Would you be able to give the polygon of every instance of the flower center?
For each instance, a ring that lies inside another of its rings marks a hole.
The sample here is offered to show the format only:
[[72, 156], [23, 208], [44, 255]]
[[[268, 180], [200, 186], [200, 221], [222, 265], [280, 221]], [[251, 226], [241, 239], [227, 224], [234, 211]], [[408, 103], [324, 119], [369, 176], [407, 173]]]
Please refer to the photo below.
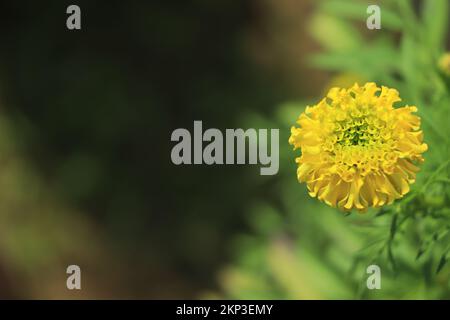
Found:
[[363, 118], [350, 119], [346, 121], [342, 121], [338, 122], [335, 131], [334, 129], [334, 134], [336, 137], [336, 141], [338, 145], [345, 146], [371, 146], [382, 143], [382, 140], [379, 133], [381, 128], [385, 125], [381, 123], [377, 123], [377, 127], [372, 119], [365, 117]]
[[333, 162], [338, 165], [339, 170], [344, 172], [350, 170], [359, 169], [363, 175], [373, 171], [377, 171], [383, 168], [388, 170], [396, 160], [396, 156], [388, 157], [393, 142], [388, 123], [382, 120], [376, 115], [370, 113], [365, 115], [351, 116], [347, 115], [344, 119], [335, 121], [334, 128], [326, 146], [326, 149]]
[[350, 125], [352, 126], [348, 128], [344, 130], [343, 129], [343, 134], [342, 139], [338, 139], [338, 143], [342, 145], [351, 145], [355, 146], [357, 145], [364, 146], [368, 144], [368, 141], [370, 137], [368, 137], [367, 133], [366, 135], [367, 125]]

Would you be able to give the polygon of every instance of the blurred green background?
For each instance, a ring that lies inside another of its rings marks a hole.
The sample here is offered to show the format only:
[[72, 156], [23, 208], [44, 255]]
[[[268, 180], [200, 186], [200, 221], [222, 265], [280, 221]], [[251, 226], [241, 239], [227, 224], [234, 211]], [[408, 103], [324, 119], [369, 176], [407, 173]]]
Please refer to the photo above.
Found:
[[[366, 1], [305, 0], [175, 1], [75, 1], [82, 9], [82, 31], [68, 31], [65, 26], [69, 1], [34, 2], [30, 1], [0, 2], [0, 298], [232, 298], [325, 299], [362, 298], [450, 298], [449, 242], [450, 216], [447, 161], [449, 157], [449, 65], [440, 62], [449, 48], [448, 1], [374, 1], [382, 8], [382, 30], [366, 29]], [[381, 211], [347, 216], [308, 197], [305, 186], [296, 182], [295, 154], [288, 145], [289, 130], [306, 105], [316, 103], [331, 85], [347, 86], [356, 82], [372, 81], [397, 88], [406, 103], [418, 105], [424, 122], [425, 139], [431, 148], [410, 199]], [[194, 120], [202, 120], [204, 128], [280, 128], [280, 173], [274, 176], [259, 176], [259, 166], [174, 166], [170, 159], [172, 131], [177, 128], [192, 130]], [[382, 290], [371, 291], [366, 289], [366, 267], [372, 263], [382, 266]], [[66, 290], [66, 266], [77, 263], [82, 269], [82, 291]]]

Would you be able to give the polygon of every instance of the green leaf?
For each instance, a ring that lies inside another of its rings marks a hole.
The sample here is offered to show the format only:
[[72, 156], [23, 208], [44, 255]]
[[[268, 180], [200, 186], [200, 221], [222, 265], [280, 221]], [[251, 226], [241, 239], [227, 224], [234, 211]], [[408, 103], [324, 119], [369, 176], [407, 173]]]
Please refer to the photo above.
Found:
[[441, 271], [446, 264], [447, 262], [447, 258], [446, 256], [447, 252], [443, 254], [440, 260], [437, 268], [436, 273], [437, 274]]
[[416, 256], [415, 260], [417, 260], [425, 253], [426, 249], [424, 248], [419, 248], [418, 252]]
[[352, 72], [358, 75], [364, 76], [370, 79], [378, 79], [383, 75], [387, 74], [397, 69], [399, 57], [397, 53], [394, 49], [388, 46], [377, 45], [370, 45], [346, 52], [322, 53], [314, 55], [311, 60], [312, 64], [317, 67], [332, 71]]
[[390, 209], [384, 208], [384, 207], [380, 209], [375, 216], [375, 217], [379, 217], [384, 215], [390, 212]]
[[448, 0], [427, 0], [424, 2], [423, 15], [423, 22], [425, 30], [424, 39], [428, 44], [429, 48], [435, 53], [439, 53], [440, 49], [445, 45], [446, 34], [448, 30], [448, 19], [449, 9]]
[[392, 240], [394, 238], [397, 228], [397, 222], [398, 216], [397, 214], [393, 216], [390, 228], [390, 239]]
[[397, 265], [393, 254], [392, 247], [392, 243], [389, 243], [387, 251], [388, 258], [389, 262], [391, 265], [393, 272], [396, 273], [397, 269]]
[[[369, 16], [367, 12], [368, 3], [345, 0], [331, 0], [327, 1], [323, 1], [321, 4], [321, 11], [332, 14], [337, 16], [341, 18], [347, 18], [363, 22], [365, 28], [365, 22]], [[381, 6], [381, 24], [382, 28], [393, 30], [402, 30], [402, 22], [400, 18], [396, 13], [392, 11], [386, 6]]]
[[313, 15], [309, 25], [309, 31], [312, 36], [321, 46], [330, 51], [344, 51], [353, 49], [355, 50], [361, 46], [362, 42], [362, 38], [358, 31], [349, 23], [331, 15], [320, 13]]

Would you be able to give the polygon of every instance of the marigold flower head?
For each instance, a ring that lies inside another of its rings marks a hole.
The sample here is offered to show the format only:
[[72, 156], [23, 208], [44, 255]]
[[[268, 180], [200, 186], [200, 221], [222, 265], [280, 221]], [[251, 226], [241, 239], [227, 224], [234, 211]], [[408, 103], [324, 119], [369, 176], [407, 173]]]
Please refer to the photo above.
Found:
[[375, 83], [368, 83], [361, 87], [357, 84], [349, 89], [332, 88], [324, 99], [314, 106], [308, 106], [298, 119], [299, 128], [292, 127], [289, 142], [296, 149], [301, 149], [301, 156], [295, 159], [298, 164], [297, 177], [300, 182], [306, 182], [309, 194], [331, 206], [347, 212], [355, 208], [362, 213], [370, 207], [380, 207], [404, 196], [410, 189], [409, 185], [415, 182], [416, 173], [419, 169], [416, 165], [424, 160], [421, 154], [427, 150], [427, 145], [423, 141], [423, 134], [420, 128], [420, 118], [413, 114], [418, 109], [414, 106], [406, 106], [394, 109], [393, 104], [401, 100], [397, 90], [384, 87], [378, 88]]
[[439, 60], [438, 64], [440, 69], [445, 75], [450, 76], [450, 54], [448, 51], [447, 53], [443, 54]]

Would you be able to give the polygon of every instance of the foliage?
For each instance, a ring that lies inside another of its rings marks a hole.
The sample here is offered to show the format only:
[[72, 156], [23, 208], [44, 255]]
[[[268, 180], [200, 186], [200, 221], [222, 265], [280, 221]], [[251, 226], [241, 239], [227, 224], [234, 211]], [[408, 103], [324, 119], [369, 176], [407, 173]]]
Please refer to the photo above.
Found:
[[[445, 0], [424, 0], [417, 8], [409, 0], [387, 1], [382, 4], [382, 30], [365, 30], [366, 4], [359, 1], [330, 0], [320, 1], [311, 20], [312, 36], [323, 46], [323, 51], [313, 56], [310, 62], [317, 68], [333, 72], [342, 80], [362, 79], [398, 89], [403, 99], [402, 103], [418, 106], [428, 150], [424, 155], [425, 160], [410, 193], [404, 198], [389, 206], [363, 214], [354, 213], [345, 215], [307, 196], [305, 186], [296, 182], [294, 154], [287, 145], [289, 130], [292, 122], [305, 107], [305, 102], [288, 103], [280, 106], [272, 119], [262, 119], [257, 114], [249, 121], [254, 124], [257, 118], [268, 127], [282, 127], [280, 159], [282, 169], [278, 178], [264, 182], [271, 199], [250, 206], [248, 217], [253, 232], [237, 237], [232, 248], [237, 261], [220, 274], [223, 296], [232, 298], [331, 299], [355, 298], [372, 299], [388, 298], [415, 299], [450, 298], [450, 221], [449, 134], [450, 76], [439, 67], [439, 61], [445, 53], [448, 28], [449, 3]], [[381, 267], [382, 281], [381, 290], [368, 290], [366, 286], [366, 267], [374, 263]]]

